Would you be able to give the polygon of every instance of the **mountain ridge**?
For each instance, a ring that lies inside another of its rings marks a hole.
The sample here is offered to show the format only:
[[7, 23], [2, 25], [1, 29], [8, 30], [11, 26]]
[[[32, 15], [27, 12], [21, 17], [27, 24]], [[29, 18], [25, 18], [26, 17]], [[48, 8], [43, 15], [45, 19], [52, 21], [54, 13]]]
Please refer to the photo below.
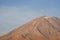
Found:
[[55, 17], [41, 16], [43, 17], [39, 17], [35, 19], [34, 19], [27, 23], [16, 29], [12, 31], [6, 35], [1, 37], [1, 39], [0, 40], [58, 40], [56, 39], [60, 40], [60, 19]]

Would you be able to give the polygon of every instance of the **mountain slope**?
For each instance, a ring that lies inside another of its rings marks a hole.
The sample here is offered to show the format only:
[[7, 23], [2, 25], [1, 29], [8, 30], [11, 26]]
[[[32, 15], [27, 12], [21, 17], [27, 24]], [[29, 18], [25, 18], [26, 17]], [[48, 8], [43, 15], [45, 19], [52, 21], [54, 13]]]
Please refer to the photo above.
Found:
[[60, 40], [60, 19], [55, 17], [51, 17], [43, 16], [44, 17], [40, 17], [33, 20], [25, 24], [18, 28], [7, 34], [1, 37], [0, 40]]

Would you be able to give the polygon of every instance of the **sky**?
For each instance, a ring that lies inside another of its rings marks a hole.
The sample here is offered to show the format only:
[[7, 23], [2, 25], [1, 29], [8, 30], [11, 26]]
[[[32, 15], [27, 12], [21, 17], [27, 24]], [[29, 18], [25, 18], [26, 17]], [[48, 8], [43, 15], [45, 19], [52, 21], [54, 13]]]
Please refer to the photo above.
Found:
[[16, 28], [17, 28], [22, 25], [33, 19], [37, 17], [46, 15], [47, 16], [54, 16], [60, 18], [60, 0], [0, 0], [0, 36], [4, 35], [13, 30]]

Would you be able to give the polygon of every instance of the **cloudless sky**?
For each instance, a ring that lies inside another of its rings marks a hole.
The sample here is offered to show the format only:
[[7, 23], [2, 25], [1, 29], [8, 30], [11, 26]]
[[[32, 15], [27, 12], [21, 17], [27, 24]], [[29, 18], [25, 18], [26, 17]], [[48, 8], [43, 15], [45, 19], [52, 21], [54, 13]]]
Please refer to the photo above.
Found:
[[17, 28], [27, 22], [37, 17], [47, 15], [48, 16], [52, 16], [59, 17], [60, 19], [60, 0], [0, 0], [0, 36], [5, 34], [11, 31], [16, 28]]

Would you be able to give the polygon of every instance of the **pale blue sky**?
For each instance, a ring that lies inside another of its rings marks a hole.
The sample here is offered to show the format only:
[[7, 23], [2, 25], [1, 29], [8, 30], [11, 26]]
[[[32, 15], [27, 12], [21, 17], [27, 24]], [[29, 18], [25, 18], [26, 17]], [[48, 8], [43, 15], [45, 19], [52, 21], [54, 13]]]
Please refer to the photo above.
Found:
[[23, 24], [29, 21], [34, 18], [36, 18], [36, 17], [45, 15], [50, 16], [55, 16], [60, 18], [60, 0], [0, 0], [0, 35], [3, 35], [7, 33], [16, 28], [17, 28]]

